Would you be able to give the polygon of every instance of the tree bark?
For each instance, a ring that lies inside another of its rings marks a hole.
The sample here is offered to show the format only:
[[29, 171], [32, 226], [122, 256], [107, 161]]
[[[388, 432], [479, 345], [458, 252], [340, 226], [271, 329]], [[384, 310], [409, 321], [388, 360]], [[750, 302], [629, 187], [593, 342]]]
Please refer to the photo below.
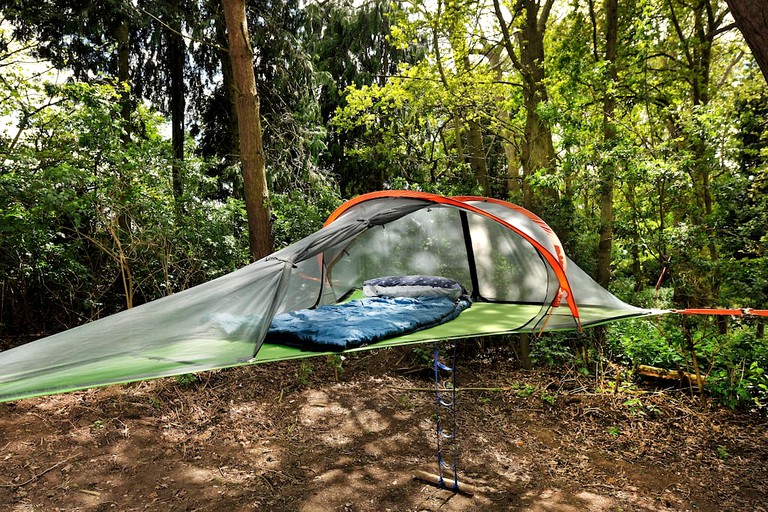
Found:
[[481, 187], [485, 196], [489, 197], [491, 193], [488, 171], [483, 142], [482, 128], [478, 122], [471, 119], [468, 123], [468, 144], [470, 168], [472, 169], [474, 175]]
[[[614, 187], [616, 171], [616, 158], [610, 153], [608, 157], [602, 161], [601, 180], [599, 191], [600, 217], [599, 239], [597, 254], [598, 265], [597, 272], [597, 282], [606, 289], [609, 285], [611, 274], [611, 259], [614, 217], [613, 204]], [[606, 42], [605, 59], [608, 65], [606, 80], [606, 92], [603, 101], [603, 142], [607, 151], [614, 146], [617, 136], [614, 120], [616, 105], [616, 100], [609, 86], [617, 81], [616, 61], [617, 57], [618, 23], [618, 0], [605, 0], [604, 4], [605, 18], [605, 32]]]
[[538, 114], [538, 105], [548, 102], [548, 96], [544, 80], [545, 76], [544, 61], [544, 37], [547, 20], [552, 8], [553, 0], [548, 0], [541, 6], [537, 0], [520, 0], [512, 17], [520, 15], [524, 16], [521, 32], [516, 39], [519, 50], [515, 51], [515, 45], [509, 32], [509, 24], [505, 21], [499, 0], [494, 0], [495, 13], [501, 29], [503, 45], [512, 63], [521, 74], [523, 81], [523, 97], [526, 116], [525, 135], [522, 142], [521, 156], [523, 175], [522, 179], [523, 199], [523, 207], [542, 213], [542, 208], [556, 203], [559, 194], [557, 189], [549, 187], [543, 189], [540, 198], [534, 197], [530, 182], [531, 177], [539, 171], [553, 172], [555, 163], [555, 154], [551, 130], [543, 118]]
[[[510, 112], [505, 110], [499, 113], [499, 120], [502, 126], [501, 133], [502, 141], [502, 145], [506, 160], [506, 176], [504, 189], [505, 197], [518, 201], [522, 188], [520, 177], [520, 173], [521, 163], [518, 149], [514, 142], [514, 135], [511, 129], [509, 129], [510, 119]], [[496, 70], [496, 78], [499, 82], [503, 80], [503, 74], [500, 61], [501, 47], [497, 46], [492, 51], [488, 51], [488, 57], [491, 67]], [[500, 102], [504, 98], [499, 98]]]
[[184, 149], [185, 127], [184, 123], [185, 107], [185, 86], [184, 81], [185, 47], [181, 33], [181, 23], [178, 11], [178, 0], [174, 0], [172, 7], [172, 18], [169, 25], [173, 30], [168, 31], [167, 59], [170, 75], [169, 91], [172, 132], [172, 143], [174, 158], [172, 165], [172, 186], [174, 198], [178, 201], [183, 193], [182, 165], [184, 158]]
[[230, 56], [235, 92], [241, 164], [244, 186], [244, 195], [248, 220], [249, 241], [251, 257], [254, 262], [272, 253], [271, 226], [268, 207], [269, 195], [266, 179], [265, 162], [259, 111], [260, 107], [253, 66], [253, 56], [245, 13], [245, 0], [222, 0], [227, 28]]
[[131, 118], [130, 85], [129, 58], [129, 29], [127, 21], [124, 16], [117, 28], [118, 56], [118, 84], [120, 88], [119, 95], [120, 93], [121, 114], [124, 124], [121, 139], [124, 144], [128, 144], [131, 140]]
[[754, 57], [768, 83], [768, 0], [726, 0], [737, 26], [743, 35], [754, 56]]
[[519, 358], [521, 365], [524, 369], [528, 370], [532, 368], [532, 362], [530, 358], [530, 334], [526, 333], [520, 333], [518, 340], [519, 354]]
[[[218, 46], [216, 50], [220, 62], [222, 77], [222, 86], [226, 101], [227, 117], [226, 115], [228, 135], [226, 142], [227, 146], [222, 146], [224, 157], [224, 166], [233, 167], [239, 160], [239, 139], [236, 102], [236, 96], [232, 71], [232, 66], [229, 53], [225, 48], [228, 44], [226, 26], [221, 8], [215, 18], [216, 39]], [[219, 194], [223, 197], [231, 194], [233, 198], [242, 199], [242, 190], [238, 187], [234, 187], [229, 193], [225, 184], [233, 178], [226, 173], [218, 176]]]

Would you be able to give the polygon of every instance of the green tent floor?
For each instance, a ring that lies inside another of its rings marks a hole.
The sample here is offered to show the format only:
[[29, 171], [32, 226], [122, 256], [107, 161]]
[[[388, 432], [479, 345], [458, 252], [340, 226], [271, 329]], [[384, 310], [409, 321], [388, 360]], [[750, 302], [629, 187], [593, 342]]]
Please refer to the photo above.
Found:
[[[541, 329], [541, 322], [536, 325], [538, 316], [543, 314], [542, 307], [538, 305], [507, 304], [476, 302], [468, 309], [462, 312], [459, 317], [449, 322], [427, 329], [391, 338], [372, 344], [343, 351], [352, 352], [444, 340], [488, 336], [526, 332], [531, 332], [535, 328]], [[250, 364], [262, 363], [332, 354], [337, 352], [306, 351], [299, 348], [277, 344], [265, 343]], [[625, 311], [585, 306], [580, 311], [584, 325], [596, 325], [627, 313]], [[560, 330], [574, 330], [576, 326], [567, 307], [560, 307], [554, 311], [548, 321], [558, 325], [571, 324]]]
[[[265, 343], [254, 357], [246, 360], [243, 355], [253, 353], [253, 342], [249, 340], [195, 340], [181, 339], [162, 346], [148, 346], [143, 350], [112, 354], [109, 358], [87, 360], [75, 365], [46, 365], [44, 371], [5, 376], [0, 381], [0, 402], [112, 384], [123, 383], [208, 370], [328, 355], [336, 352], [307, 351], [299, 348], [277, 344]], [[503, 304], [477, 302], [452, 321], [427, 329], [392, 338], [376, 343], [345, 351], [352, 352], [444, 340], [527, 332], [541, 328], [540, 316], [543, 309], [537, 305]], [[580, 308], [583, 325], [594, 325], [627, 315], [627, 311], [587, 307]], [[575, 325], [566, 306], [555, 309], [548, 321], [550, 331], [555, 326], [563, 326], [561, 330], [574, 330]], [[119, 376], [131, 375], [130, 380]], [[640, 309], [642, 315], [648, 312]]]

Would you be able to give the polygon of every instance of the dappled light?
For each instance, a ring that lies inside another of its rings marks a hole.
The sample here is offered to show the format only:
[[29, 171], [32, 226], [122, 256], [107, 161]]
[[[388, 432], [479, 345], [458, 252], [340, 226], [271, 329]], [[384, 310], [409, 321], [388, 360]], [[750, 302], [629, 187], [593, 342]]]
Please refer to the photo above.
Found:
[[[766, 425], [744, 425], [721, 413], [714, 425], [688, 415], [683, 401], [673, 406], [656, 399], [648, 401], [646, 411], [660, 411], [640, 427], [626, 397], [568, 394], [569, 379], [536, 380], [535, 374], [497, 371], [507, 363], [459, 362], [459, 388], [478, 389], [459, 393], [460, 482], [473, 485], [473, 495], [455, 494], [413, 478], [420, 472], [435, 473], [434, 393], [430, 392], [429, 368], [420, 377], [410, 362], [415, 353], [406, 347], [350, 356], [340, 382], [335, 382], [333, 369], [322, 358], [202, 374], [190, 384], [172, 379], [36, 399], [0, 405], [3, 455], [0, 459], [0, 501], [16, 508], [72, 509], [168, 510], [168, 506], [201, 510], [307, 510], [401, 511], [534, 510], [545, 512], [682, 509], [714, 510], [723, 499], [745, 505], [764, 484], [750, 477], [749, 464], [765, 464], [766, 453], [759, 446]], [[738, 488], [719, 481], [726, 470], [742, 479]], [[554, 384], [562, 390], [551, 404], [543, 399]], [[735, 459], [719, 457], [716, 447], [725, 443]], [[698, 452], [709, 465], [696, 467], [689, 462]], [[684, 439], [669, 429], [675, 423], [687, 433]], [[562, 427], [567, 417], [571, 428]]]
[[768, 512], [768, 23], [768, 0], [488, 0], [294, 0], [148, 1], [13, 0], [0, 3], [0, 511], [312, 512], [637, 511]]

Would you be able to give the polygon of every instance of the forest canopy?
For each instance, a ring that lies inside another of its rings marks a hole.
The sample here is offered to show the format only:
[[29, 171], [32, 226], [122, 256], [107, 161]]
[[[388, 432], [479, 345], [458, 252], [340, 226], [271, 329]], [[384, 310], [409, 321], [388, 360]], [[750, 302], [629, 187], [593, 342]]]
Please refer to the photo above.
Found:
[[[248, 263], [253, 256], [253, 216], [244, 168], [238, 67], [223, 6], [229, 3], [244, 9], [255, 94], [265, 190], [255, 203], [266, 214], [258, 221], [270, 245], [280, 248], [318, 229], [343, 198], [380, 189], [405, 188], [447, 194], [476, 194], [510, 200], [536, 212], [554, 228], [574, 261], [624, 300], [640, 306], [766, 308], [768, 297], [768, 85], [724, 0], [564, 0], [296, 1], [105, 0], [97, 4], [80, 0], [0, 1], [0, 350], [202, 283]], [[641, 321], [621, 323], [584, 341], [555, 336], [540, 340], [530, 356], [540, 364], [576, 361], [592, 372], [606, 362], [691, 370], [706, 377], [708, 389], [730, 405], [768, 408], [768, 350], [763, 321], [671, 318], [658, 325]]]

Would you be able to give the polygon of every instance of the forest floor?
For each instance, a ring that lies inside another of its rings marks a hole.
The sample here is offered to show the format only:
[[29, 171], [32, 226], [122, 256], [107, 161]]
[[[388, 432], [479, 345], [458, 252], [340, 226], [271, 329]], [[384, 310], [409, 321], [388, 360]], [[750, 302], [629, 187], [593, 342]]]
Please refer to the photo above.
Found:
[[413, 363], [418, 351], [407, 347], [356, 354], [344, 361], [344, 371], [336, 382], [332, 363], [321, 358], [205, 373], [190, 383], [174, 378], [0, 404], [0, 510], [167, 511], [469, 511], [473, 510], [590, 511], [681, 510], [768, 512], [768, 420], [702, 403], [679, 390], [596, 391], [595, 381], [570, 369], [522, 371], [501, 356], [460, 362], [459, 387], [499, 389], [459, 392], [460, 481], [473, 484], [473, 495], [456, 494], [413, 478], [420, 471], [436, 473], [435, 394], [420, 389], [433, 387], [429, 366]]

